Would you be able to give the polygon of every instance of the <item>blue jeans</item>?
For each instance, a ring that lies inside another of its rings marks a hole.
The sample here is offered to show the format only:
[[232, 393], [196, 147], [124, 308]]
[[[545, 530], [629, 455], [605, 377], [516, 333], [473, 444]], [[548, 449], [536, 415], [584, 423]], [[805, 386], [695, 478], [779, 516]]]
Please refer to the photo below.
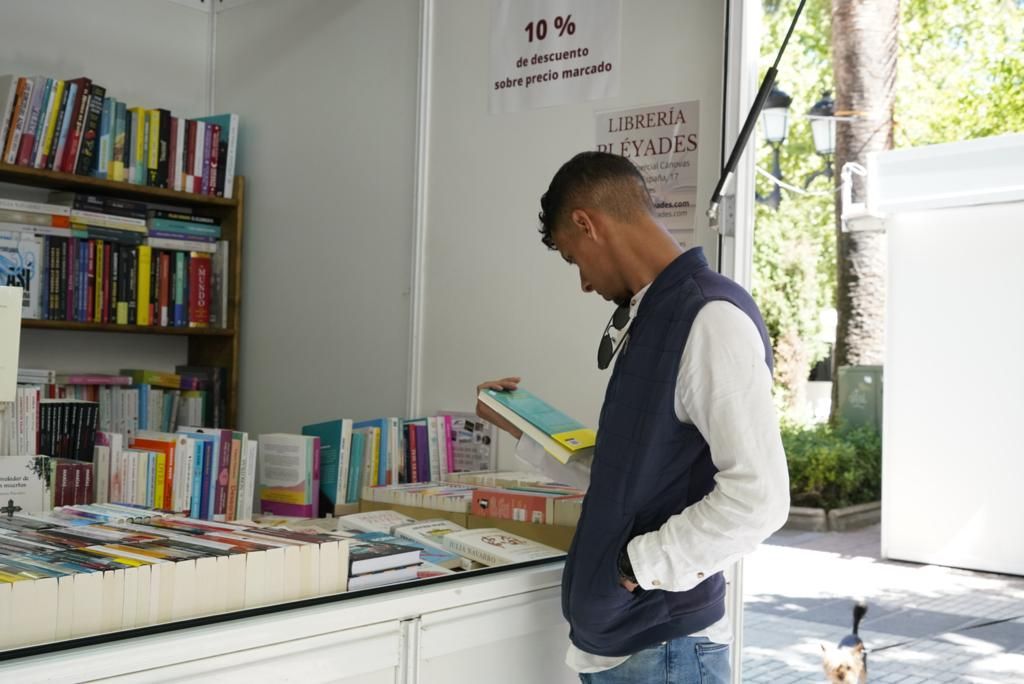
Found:
[[683, 637], [635, 653], [619, 666], [601, 672], [579, 674], [583, 684], [730, 684], [730, 649], [728, 644], [714, 643], [703, 637]]

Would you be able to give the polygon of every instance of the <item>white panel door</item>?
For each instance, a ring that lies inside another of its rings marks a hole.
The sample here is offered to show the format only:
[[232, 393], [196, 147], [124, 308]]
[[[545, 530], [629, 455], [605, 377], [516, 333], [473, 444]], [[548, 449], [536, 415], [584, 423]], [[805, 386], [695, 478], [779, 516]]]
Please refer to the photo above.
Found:
[[456, 682], [486, 681], [490, 684], [521, 684], [525, 682], [542, 682], [546, 684], [578, 682], [578, 678], [564, 663], [568, 639], [568, 627], [561, 614], [559, 587], [541, 590], [427, 614], [422, 617], [419, 638], [419, 684], [448, 684]]
[[1024, 409], [1024, 356], [1020, 353], [1024, 332], [1024, 281], [1020, 276], [1021, 255], [1024, 250], [1024, 202], [896, 213], [888, 218], [889, 266], [883, 452], [882, 553], [888, 558], [1024, 575], [1024, 501], [1019, 490], [1024, 479], [1024, 455], [1019, 428]]
[[311, 684], [319, 683], [358, 684], [390, 684], [395, 683], [399, 652], [399, 623], [389, 622], [264, 646], [113, 677], [98, 681], [115, 682], [169, 682], [190, 680], [245, 683], [265, 681]]

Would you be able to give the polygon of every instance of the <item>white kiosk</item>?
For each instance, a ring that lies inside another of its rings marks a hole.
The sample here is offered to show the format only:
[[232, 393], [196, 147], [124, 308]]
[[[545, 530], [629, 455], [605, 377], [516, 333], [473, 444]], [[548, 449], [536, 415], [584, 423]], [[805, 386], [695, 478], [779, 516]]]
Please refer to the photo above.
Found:
[[882, 553], [886, 558], [1024, 575], [1024, 446], [1020, 429], [1024, 408], [1024, 278], [1024, 133], [878, 154], [870, 160], [868, 171], [868, 211], [883, 218], [888, 240], [888, 289], [883, 442]]
[[[749, 287], [753, 183], [751, 163], [737, 170], [735, 226], [722, 240], [710, 229], [703, 211], [755, 92], [760, 3], [629, 0], [619, 8], [620, 86], [614, 97], [499, 115], [487, 111], [493, 3], [480, 0], [96, 0], [3, 3], [0, 54], [4, 72], [91, 76], [120, 98], [193, 116], [230, 110], [241, 117], [238, 170], [247, 177], [239, 427], [253, 434], [290, 431], [323, 416], [420, 415], [471, 406], [476, 383], [497, 373], [522, 373], [526, 384], [585, 422], [595, 423], [607, 378], [593, 361], [608, 306], [595, 297], [581, 300], [575, 274], [554, 255], [545, 254], [536, 231], [538, 201], [556, 167], [580, 150], [595, 149], [598, 112], [698, 101], [700, 128], [693, 241], [727, 274]], [[568, 634], [559, 603], [560, 560], [417, 584], [0, 653], [0, 677], [9, 681], [165, 681], [198, 677], [225, 681], [462, 682], [576, 682], [563, 663]], [[184, 341], [147, 339], [107, 350], [120, 366], [140, 367], [176, 351], [185, 363]], [[45, 344], [44, 337], [25, 334], [23, 365], [75, 367], [74, 345]], [[728, 603], [735, 625], [734, 673], [739, 680], [742, 616], [739, 577], [732, 578]], [[502, 445], [499, 467], [515, 467], [509, 443]], [[586, 2], [571, 20], [582, 32]]]

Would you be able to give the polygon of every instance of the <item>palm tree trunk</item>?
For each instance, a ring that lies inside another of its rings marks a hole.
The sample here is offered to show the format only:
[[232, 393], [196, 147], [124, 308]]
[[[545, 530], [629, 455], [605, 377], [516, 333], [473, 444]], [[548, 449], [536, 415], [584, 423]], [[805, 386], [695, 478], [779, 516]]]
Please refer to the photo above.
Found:
[[[893, 141], [893, 114], [898, 46], [899, 0], [832, 0], [832, 36], [836, 115], [856, 117], [838, 123], [835, 162], [838, 170], [847, 162], [865, 163], [868, 152], [891, 149]], [[884, 232], [843, 232], [840, 219], [841, 207], [836, 204], [837, 268], [836, 304], [838, 320], [834, 358], [835, 366], [882, 363], [884, 354], [884, 322], [886, 283], [886, 242]], [[838, 402], [838, 375], [835, 371], [833, 380], [831, 420], [835, 421]], [[856, 176], [853, 198], [863, 198], [862, 180]], [[842, 182], [838, 173], [835, 181]]]

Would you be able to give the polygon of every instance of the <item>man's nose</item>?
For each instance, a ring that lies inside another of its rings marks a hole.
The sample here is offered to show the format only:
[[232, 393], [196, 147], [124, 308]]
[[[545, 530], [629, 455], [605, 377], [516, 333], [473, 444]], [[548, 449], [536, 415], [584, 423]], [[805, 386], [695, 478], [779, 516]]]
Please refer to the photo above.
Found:
[[584, 278], [581, 273], [580, 279], [581, 285], [583, 292], [588, 293], [593, 292], [594, 289], [590, 282]]

